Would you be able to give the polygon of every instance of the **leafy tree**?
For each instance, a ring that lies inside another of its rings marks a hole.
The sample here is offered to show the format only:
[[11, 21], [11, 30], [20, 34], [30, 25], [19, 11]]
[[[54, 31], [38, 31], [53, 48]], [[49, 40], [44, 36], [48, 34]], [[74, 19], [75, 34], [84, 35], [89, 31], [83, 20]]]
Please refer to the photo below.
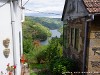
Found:
[[28, 39], [24, 40], [23, 41], [23, 49], [24, 53], [28, 53], [33, 50], [34, 47], [32, 43], [32, 40]]
[[61, 27], [57, 30], [62, 34], [63, 34], [63, 27]]
[[23, 28], [24, 38], [27, 38], [28, 36], [32, 37], [33, 40], [38, 40], [42, 41], [47, 39], [47, 37], [51, 36], [51, 34], [50, 30], [46, 27], [45, 27], [42, 25], [38, 23], [34, 22], [35, 21], [30, 18], [30, 17], [26, 17], [26, 19], [24, 23], [23, 24]]

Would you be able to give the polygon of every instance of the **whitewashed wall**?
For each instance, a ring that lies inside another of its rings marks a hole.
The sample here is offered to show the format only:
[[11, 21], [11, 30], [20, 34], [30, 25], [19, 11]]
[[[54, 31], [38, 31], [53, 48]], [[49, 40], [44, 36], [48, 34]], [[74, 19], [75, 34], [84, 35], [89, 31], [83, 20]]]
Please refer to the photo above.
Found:
[[[14, 31], [12, 34], [12, 27], [11, 20], [11, 16], [10, 3], [9, 3], [4, 6], [0, 8], [0, 72], [1, 74], [1, 70], [4, 74], [4, 75], [8, 75], [7, 72], [6, 67], [7, 69], [7, 64], [10, 63], [10, 65], [16, 65], [15, 75], [20, 75], [21, 73], [21, 67], [20, 60], [20, 56], [22, 53], [23, 52], [22, 47], [22, 33], [21, 18], [21, 11], [18, 5], [16, 3], [14, 7], [15, 10], [13, 11], [15, 16], [14, 18], [16, 18], [12, 21], [15, 21], [13, 27], [14, 25]], [[5, 38], [9, 38], [10, 40], [9, 49], [10, 47], [10, 53], [8, 58], [5, 58], [4, 54], [3, 56], [3, 51], [5, 48], [3, 45], [3, 40], [7, 39]], [[20, 41], [19, 38], [19, 31], [21, 35]], [[0, 3], [1, 6], [3, 3]], [[21, 47], [20, 45], [21, 42]], [[13, 34], [14, 32], [14, 36]]]
[[[7, 64], [10, 63], [10, 65], [13, 65], [13, 47], [12, 43], [13, 45], [12, 38], [12, 32], [11, 21], [10, 8], [10, 4], [6, 4], [6, 5], [0, 8], [0, 73], [2, 70], [2, 72], [7, 74], [6, 67], [7, 69]], [[9, 45], [10, 53], [8, 58], [5, 58], [4, 54], [3, 56], [3, 51], [5, 48], [3, 45], [3, 40], [7, 39], [5, 38], [9, 38], [10, 40], [10, 41]], [[1, 2], [0, 4], [2, 4]]]

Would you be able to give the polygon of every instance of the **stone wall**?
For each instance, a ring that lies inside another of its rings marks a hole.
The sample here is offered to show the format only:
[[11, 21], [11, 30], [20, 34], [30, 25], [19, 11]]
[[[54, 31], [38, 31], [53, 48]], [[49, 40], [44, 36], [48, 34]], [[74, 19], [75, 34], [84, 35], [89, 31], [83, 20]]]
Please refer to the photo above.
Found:
[[[80, 71], [82, 71], [82, 66], [83, 62], [82, 64], [83, 59], [83, 55], [84, 43], [84, 27], [85, 21], [82, 17], [81, 19], [77, 19], [72, 21], [69, 21], [66, 27], [66, 33], [65, 31], [66, 35], [63, 37], [66, 37], [64, 41], [66, 41], [66, 49], [64, 50], [66, 54], [65, 56], [69, 57], [78, 61], [79, 65], [82, 65], [80, 67]], [[75, 28], [79, 29], [79, 41], [78, 50], [75, 49], [71, 44], [71, 28]], [[67, 40], [68, 40], [68, 41], [67, 42]]]
[[[89, 47], [88, 60], [88, 72], [97, 72], [95, 73], [99, 72], [100, 73], [100, 22], [91, 22], [90, 33], [89, 40], [90, 38]], [[100, 74], [97, 74], [95, 75], [100, 75]], [[98, 24], [95, 24], [96, 23]], [[92, 75], [92, 74], [91, 73], [91, 75]]]
[[[79, 19], [77, 19], [72, 21], [68, 21], [67, 26], [65, 26], [64, 31], [65, 29], [64, 33], [65, 33], [64, 37], [65, 45], [66, 46], [64, 50], [65, 54], [64, 56], [70, 57], [71, 58], [77, 60], [79, 65], [80, 65], [79, 68], [80, 66], [80, 71], [82, 71], [83, 59], [84, 42], [85, 24], [85, 19], [83, 18]], [[97, 73], [98, 72], [100, 73], [100, 24], [99, 20], [95, 19], [97, 20], [95, 20], [91, 22], [91, 21], [87, 23], [88, 25], [88, 30], [87, 43], [86, 58], [86, 67], [87, 75], [92, 75], [92, 73], [96, 73], [96, 74], [96, 75], [100, 75], [98, 74]], [[73, 47], [71, 43], [71, 28], [78, 28], [79, 30], [79, 41], [78, 50]]]

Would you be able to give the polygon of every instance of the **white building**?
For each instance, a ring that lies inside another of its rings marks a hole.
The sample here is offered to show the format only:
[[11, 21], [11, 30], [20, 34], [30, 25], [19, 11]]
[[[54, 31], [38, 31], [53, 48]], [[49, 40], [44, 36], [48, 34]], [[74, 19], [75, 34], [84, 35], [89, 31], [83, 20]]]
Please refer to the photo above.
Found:
[[[22, 13], [21, 13], [22, 11], [20, 7], [21, 7], [21, 0], [0, 0], [0, 27], [1, 25], [0, 30], [0, 75], [10, 75], [9, 72], [11, 71], [13, 74], [12, 75], [21, 75], [21, 64], [20, 59], [23, 52], [22, 47], [22, 23], [21, 25], [22, 17]], [[16, 67], [12, 72], [11, 67], [12, 66], [15, 65]], [[6, 68], [9, 66], [11, 68]]]

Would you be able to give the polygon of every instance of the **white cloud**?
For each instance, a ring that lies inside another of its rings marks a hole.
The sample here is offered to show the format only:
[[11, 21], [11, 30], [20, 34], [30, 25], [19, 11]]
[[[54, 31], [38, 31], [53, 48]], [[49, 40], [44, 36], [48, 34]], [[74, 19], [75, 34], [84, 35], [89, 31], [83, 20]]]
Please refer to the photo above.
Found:
[[[41, 12], [52, 13], [56, 12], [58, 14], [60, 11], [61, 13], [59, 14], [62, 14], [63, 9], [65, 0], [29, 0], [29, 2], [24, 6], [28, 9], [35, 10], [33, 11], [25, 11], [25, 13], [34, 13], [34, 11], [40, 11]], [[26, 1], [28, 0], [23, 0], [23, 5]], [[35, 13], [36, 13], [37, 12], [35, 12]]]

